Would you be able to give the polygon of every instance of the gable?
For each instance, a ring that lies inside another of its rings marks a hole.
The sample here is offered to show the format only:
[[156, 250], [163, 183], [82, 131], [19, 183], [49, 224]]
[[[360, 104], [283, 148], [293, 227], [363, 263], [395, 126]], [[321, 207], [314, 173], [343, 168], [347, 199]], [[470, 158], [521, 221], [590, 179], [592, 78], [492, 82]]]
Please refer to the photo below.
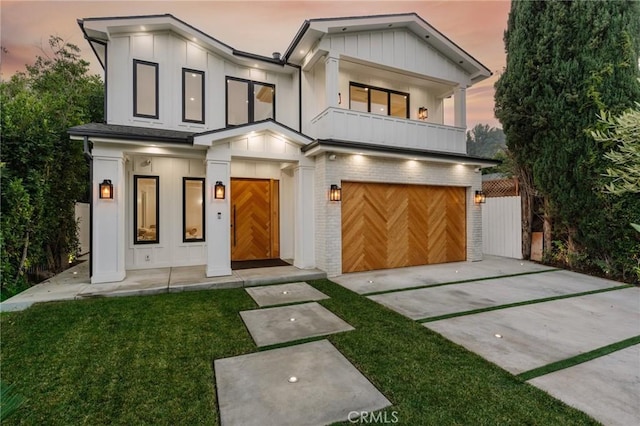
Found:
[[328, 34], [324, 37], [319, 46], [321, 49], [367, 62], [379, 64], [394, 68], [432, 77], [446, 81], [453, 81], [466, 86], [470, 85], [470, 75], [459, 66], [420, 38], [412, 32], [405, 29], [395, 29], [352, 33], [338, 33]]

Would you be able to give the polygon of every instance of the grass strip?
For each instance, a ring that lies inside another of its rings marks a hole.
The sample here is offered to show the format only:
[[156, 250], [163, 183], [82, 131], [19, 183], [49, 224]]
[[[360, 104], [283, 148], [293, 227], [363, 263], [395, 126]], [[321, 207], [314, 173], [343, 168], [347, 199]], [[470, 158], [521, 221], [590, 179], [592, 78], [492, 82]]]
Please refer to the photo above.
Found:
[[561, 295], [544, 298], [493, 306], [471, 310], [440, 315], [416, 320], [417, 322], [422, 323], [432, 322], [446, 319], [492, 311], [505, 309], [515, 307], [541, 303], [557, 300], [565, 299], [589, 295], [613, 291], [629, 288], [634, 286], [632, 285], [623, 285], [609, 288], [593, 290], [584, 292]]
[[490, 276], [488, 277], [473, 278], [464, 280], [447, 282], [444, 283], [428, 284], [410, 287], [377, 291], [373, 292], [363, 293], [360, 295], [365, 296], [381, 295], [389, 293], [393, 293], [412, 290], [450, 285], [460, 284], [479, 281], [483, 281], [501, 278], [517, 277], [520, 276], [531, 275], [562, 270], [557, 268], [544, 270], [503, 275]]
[[640, 336], [636, 336], [631, 338], [620, 341], [573, 357], [536, 368], [519, 374], [517, 377], [525, 381], [571, 367], [612, 353], [635, 345], [640, 344]]

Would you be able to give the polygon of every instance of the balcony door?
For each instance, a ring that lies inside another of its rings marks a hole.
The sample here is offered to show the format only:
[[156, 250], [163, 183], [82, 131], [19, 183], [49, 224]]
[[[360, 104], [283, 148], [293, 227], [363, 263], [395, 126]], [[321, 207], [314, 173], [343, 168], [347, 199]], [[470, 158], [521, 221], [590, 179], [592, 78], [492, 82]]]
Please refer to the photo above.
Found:
[[231, 178], [231, 185], [231, 257], [231, 261], [272, 259], [279, 258], [279, 181], [271, 179], [253, 179]]

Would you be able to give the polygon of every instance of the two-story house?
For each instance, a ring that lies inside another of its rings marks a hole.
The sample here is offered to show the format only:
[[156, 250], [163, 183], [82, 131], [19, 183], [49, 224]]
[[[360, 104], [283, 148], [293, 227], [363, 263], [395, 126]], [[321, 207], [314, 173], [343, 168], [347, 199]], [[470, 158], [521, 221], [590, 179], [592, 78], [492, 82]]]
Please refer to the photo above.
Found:
[[[481, 189], [480, 168], [496, 163], [466, 155], [465, 89], [491, 75], [487, 68], [416, 14], [306, 20], [285, 52], [267, 57], [239, 51], [170, 15], [79, 19], [80, 27], [104, 69], [106, 88], [105, 123], [91, 123], [69, 129], [72, 139], [83, 140], [92, 164], [91, 243], [92, 283], [123, 280], [127, 270], [174, 266], [206, 265], [206, 276], [230, 276], [232, 260], [286, 258], [299, 268], [318, 268], [333, 276], [348, 272], [456, 261], [481, 260], [481, 208], [475, 196]], [[454, 125], [444, 125], [445, 99], [453, 97]]]

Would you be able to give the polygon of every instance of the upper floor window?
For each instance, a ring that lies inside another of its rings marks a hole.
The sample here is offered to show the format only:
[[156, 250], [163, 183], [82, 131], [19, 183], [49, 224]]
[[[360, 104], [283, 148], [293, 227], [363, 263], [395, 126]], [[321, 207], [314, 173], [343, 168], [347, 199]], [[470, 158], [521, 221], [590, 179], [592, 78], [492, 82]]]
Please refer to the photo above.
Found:
[[204, 72], [200, 71], [183, 68], [182, 71], [182, 95], [183, 99], [182, 118], [182, 122], [204, 123], [204, 95], [205, 91], [204, 84]]
[[156, 63], [139, 60], [133, 60], [133, 78], [134, 82], [133, 99], [133, 115], [137, 117], [154, 118], [159, 118], [159, 107], [158, 92], [159, 88], [158, 69], [158, 64]]
[[226, 94], [227, 103], [226, 106], [226, 122], [227, 126], [239, 125], [267, 119], [275, 119], [275, 85], [266, 83], [262, 83], [253, 81], [227, 77]]
[[403, 118], [409, 118], [409, 94], [401, 92], [350, 82], [350, 109], [353, 110]]

